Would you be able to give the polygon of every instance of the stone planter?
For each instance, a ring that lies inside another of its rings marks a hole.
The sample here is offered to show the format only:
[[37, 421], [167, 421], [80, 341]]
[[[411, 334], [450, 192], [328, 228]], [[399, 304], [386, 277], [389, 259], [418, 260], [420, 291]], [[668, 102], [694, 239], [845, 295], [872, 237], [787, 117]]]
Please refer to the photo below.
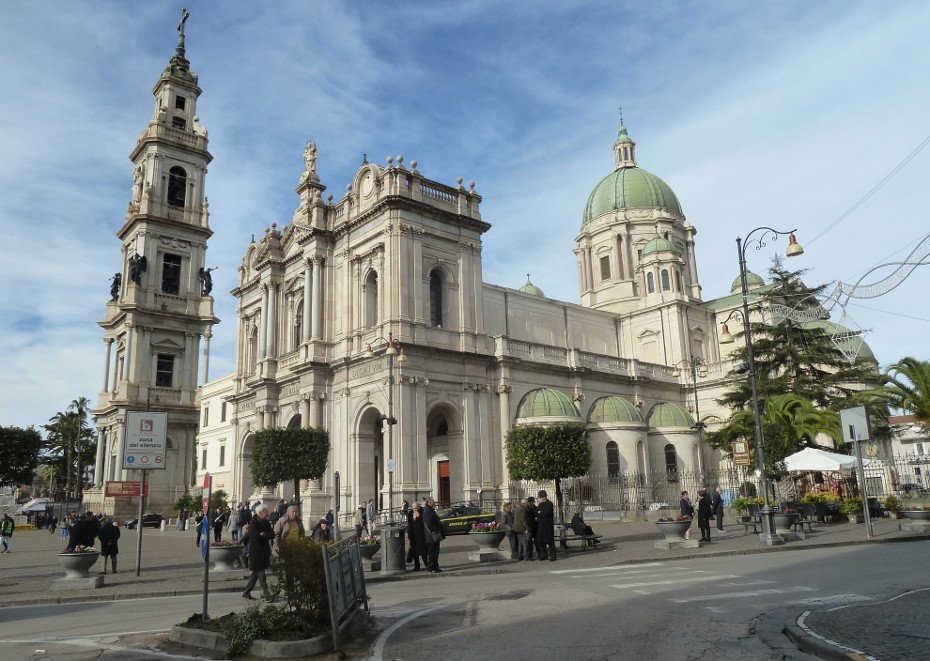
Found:
[[237, 564], [242, 552], [243, 545], [235, 545], [231, 546], [210, 546], [210, 560], [214, 563], [211, 572], [230, 572], [239, 571]]
[[79, 553], [66, 553], [58, 553], [58, 558], [59, 562], [66, 572], [65, 579], [84, 579], [89, 578], [89, 570], [96, 562], [99, 557], [99, 552]]
[[362, 558], [369, 561], [377, 554], [381, 547], [381, 543], [375, 544], [367, 544], [359, 545], [360, 555], [361, 553]]
[[930, 522], [930, 510], [901, 510], [899, 513], [901, 518], [916, 521]]
[[479, 552], [494, 552], [499, 550], [499, 547], [506, 534], [502, 531], [496, 532], [469, 533], [469, 537], [477, 544]]
[[861, 513], [857, 514], [848, 513], [847, 516], [850, 523], [856, 524], [860, 524], [864, 523], [864, 514]]
[[657, 529], [664, 535], [666, 540], [671, 541], [684, 540], [684, 535], [690, 528], [692, 524], [692, 520], [688, 519], [687, 520], [666, 522], [656, 522]]
[[789, 531], [791, 527], [798, 519], [799, 514], [793, 513], [775, 513], [773, 516], [773, 521], [777, 532]]

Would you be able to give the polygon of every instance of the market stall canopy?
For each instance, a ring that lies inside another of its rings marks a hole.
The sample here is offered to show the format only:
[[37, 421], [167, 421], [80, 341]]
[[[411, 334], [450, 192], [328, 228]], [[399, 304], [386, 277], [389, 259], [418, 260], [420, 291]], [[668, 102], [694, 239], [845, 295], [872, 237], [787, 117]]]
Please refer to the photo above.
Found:
[[51, 508], [52, 504], [51, 499], [45, 498], [34, 498], [27, 502], [22, 509], [22, 513], [45, 511]]
[[[856, 465], [856, 457], [834, 453], [814, 448], [806, 448], [784, 459], [788, 471], [829, 471], [852, 470]], [[868, 465], [869, 461], [863, 458], [863, 465]]]

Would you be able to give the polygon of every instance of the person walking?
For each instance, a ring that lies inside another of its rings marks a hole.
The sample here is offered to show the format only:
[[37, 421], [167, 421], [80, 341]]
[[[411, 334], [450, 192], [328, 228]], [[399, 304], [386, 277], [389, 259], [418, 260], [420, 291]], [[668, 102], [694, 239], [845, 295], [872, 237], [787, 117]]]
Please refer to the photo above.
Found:
[[180, 531], [184, 531], [186, 528], [186, 523], [188, 516], [188, 512], [186, 508], [182, 508], [179, 514], [177, 523], [176, 530]]
[[0, 544], [3, 548], [2, 553], [11, 553], [11, 540], [15, 527], [15, 522], [8, 514], [4, 514], [2, 521], [0, 521]]
[[406, 562], [414, 562], [414, 571], [420, 571], [420, 561], [423, 560], [424, 567], [428, 566], [428, 557], [426, 539], [426, 534], [423, 522], [423, 512], [419, 503], [415, 501], [408, 512], [407, 521], [407, 534], [409, 542], [409, 547]]
[[298, 509], [296, 505], [292, 505], [287, 507], [285, 515], [276, 522], [273, 529], [274, 534], [273, 549], [274, 555], [277, 556], [280, 552], [281, 545], [289, 540], [301, 538], [305, 536], [305, 528], [298, 516]]
[[366, 518], [369, 535], [374, 536], [376, 528], [377, 513], [376, 511], [374, 498], [370, 498], [367, 504], [366, 511]]
[[441, 523], [435, 510], [436, 502], [433, 498], [429, 498], [423, 513], [424, 538], [426, 543], [427, 553], [427, 571], [430, 573], [442, 573], [438, 563], [441, 542], [444, 538]]
[[697, 513], [698, 525], [702, 536], [700, 540], [710, 542], [711, 540], [710, 522], [712, 510], [712, 502], [705, 489], [698, 490]]
[[267, 584], [266, 570], [270, 564], [271, 554], [271, 543], [274, 538], [274, 531], [268, 517], [268, 510], [266, 504], [262, 503], [255, 508], [255, 516], [250, 524], [249, 531], [249, 555], [248, 560], [250, 575], [242, 595], [246, 600], [254, 600], [251, 591], [257, 583], [263, 588], [263, 598], [268, 599], [272, 597]]
[[239, 521], [238, 510], [234, 512], [233, 511], [227, 512], [228, 521], [227, 528], [230, 533], [232, 542], [238, 542], [241, 526]]
[[102, 574], [107, 574], [107, 563], [109, 559], [113, 575], [117, 572], [117, 556], [119, 552], [118, 543], [121, 533], [119, 527], [112, 517], [109, 517], [101, 528], [98, 534], [98, 538], [100, 542], [100, 553], [103, 560], [103, 569]]
[[363, 529], [367, 532], [367, 528], [365, 525], [365, 505], [363, 504], [356, 509], [354, 516], [354, 522], [357, 538], [361, 540]]
[[537, 508], [535, 498], [529, 495], [526, 499], [527, 513], [529, 528], [529, 532], [527, 536], [527, 555], [526, 559], [529, 561], [534, 561], [534, 550], [536, 550], [537, 514]]
[[503, 506], [503, 512], [502, 521], [505, 531], [505, 535], [508, 539], [511, 551], [511, 559], [516, 560], [519, 558], [519, 542], [514, 530], [515, 516], [511, 502], [506, 502]]
[[216, 508], [214, 512], [214, 518], [212, 524], [214, 538], [214, 542], [218, 543], [222, 541], [222, 532], [228, 520], [228, 512], [223, 512], [220, 508]]
[[195, 543], [198, 547], [201, 545], [201, 541], [203, 529], [203, 523], [205, 516], [204, 510], [200, 510], [195, 518], [196, 530], [196, 538]]
[[711, 499], [712, 511], [716, 518], [716, 526], [718, 531], [724, 531], [723, 522], [725, 502], [722, 495], [723, 491], [722, 487], [718, 487]]
[[56, 516], [52, 515], [49, 521], [49, 530], [50, 534], [54, 534], [58, 524], [58, 520]]
[[[694, 508], [688, 491], [681, 491], [680, 510], [681, 516], [693, 518], [694, 514]], [[690, 539], [690, 526], [685, 535], [685, 540]]]
[[536, 532], [537, 550], [540, 560], [545, 560], [556, 561], [556, 550], [554, 538], [554, 508], [552, 503], [548, 499], [546, 491], [540, 490], [537, 495], [538, 499], [536, 518], [537, 518], [537, 528]]

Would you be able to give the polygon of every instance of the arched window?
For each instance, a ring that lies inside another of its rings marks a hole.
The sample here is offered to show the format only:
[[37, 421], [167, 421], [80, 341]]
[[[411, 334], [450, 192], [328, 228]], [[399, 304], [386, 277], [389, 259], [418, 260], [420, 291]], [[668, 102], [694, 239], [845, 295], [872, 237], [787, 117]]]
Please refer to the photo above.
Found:
[[654, 275], [651, 271], [646, 274], [647, 278], [647, 292], [651, 294], [655, 292], [655, 280]]
[[257, 328], [253, 327], [249, 335], [248, 344], [248, 352], [247, 369], [249, 374], [254, 374], [256, 371], [258, 359], [258, 332]]
[[185, 202], [186, 188], [186, 182], [187, 176], [185, 170], [178, 166], [174, 166], [169, 170], [167, 201], [169, 205], [184, 207]]
[[661, 276], [662, 290], [666, 291], [670, 290], [670, 281], [669, 272], [666, 268], [661, 271]]
[[675, 286], [675, 290], [680, 292], [682, 289], [680, 272], [676, 268], [674, 271]]
[[670, 444], [667, 444], [664, 449], [665, 464], [668, 482], [678, 482], [678, 469], [676, 451], [674, 445]]
[[613, 441], [609, 441], [606, 445], [607, 471], [608, 476], [613, 482], [619, 477], [620, 469], [620, 460], [619, 449], [617, 443]]
[[293, 338], [292, 349], [296, 350], [299, 347], [302, 340], [303, 316], [303, 302], [300, 302], [297, 306], [294, 314], [293, 333]]
[[431, 326], [436, 327], [442, 327], [443, 323], [443, 285], [441, 273], [437, 270], [433, 270], [430, 274], [429, 287], [430, 321]]
[[378, 310], [378, 275], [376, 271], [371, 271], [366, 279], [364, 292], [365, 300], [365, 322], [366, 326], [371, 327], [377, 324], [379, 319]]

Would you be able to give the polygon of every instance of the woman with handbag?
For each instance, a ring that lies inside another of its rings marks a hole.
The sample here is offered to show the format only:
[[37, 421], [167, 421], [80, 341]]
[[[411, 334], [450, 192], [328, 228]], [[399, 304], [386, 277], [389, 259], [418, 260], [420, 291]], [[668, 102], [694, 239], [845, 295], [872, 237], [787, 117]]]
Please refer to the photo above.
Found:
[[414, 563], [414, 571], [420, 571], [420, 562], [422, 558], [424, 566], [428, 566], [427, 547], [425, 537], [426, 533], [424, 528], [422, 511], [418, 503], [415, 501], [408, 512], [407, 521], [407, 533], [409, 541], [409, 548], [406, 561]]

